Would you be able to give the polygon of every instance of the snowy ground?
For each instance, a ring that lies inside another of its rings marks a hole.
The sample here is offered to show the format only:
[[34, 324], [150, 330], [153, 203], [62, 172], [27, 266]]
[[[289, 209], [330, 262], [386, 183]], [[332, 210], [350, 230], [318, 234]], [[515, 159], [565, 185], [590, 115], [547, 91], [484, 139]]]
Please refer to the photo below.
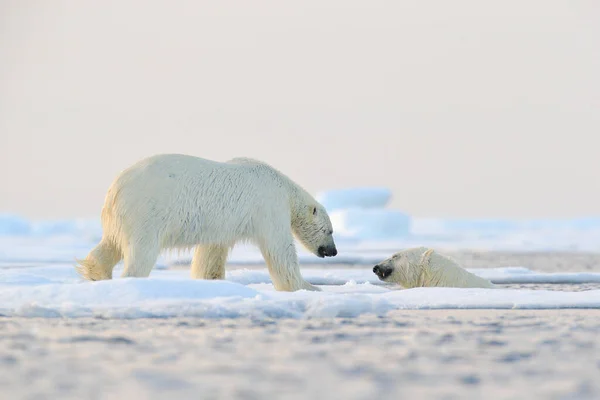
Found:
[[366, 314], [356, 318], [284, 319], [213, 319], [183, 318], [131, 320], [0, 318], [0, 385], [3, 399], [17, 399], [360, 399], [591, 399], [600, 399], [599, 371], [600, 313], [595, 310], [413, 310], [389, 312], [384, 318]]
[[[147, 279], [118, 279], [96, 282], [81, 282], [71, 265], [60, 265], [32, 268], [4, 268], [0, 273], [0, 314], [6, 316], [41, 317], [161, 318], [170, 317], [234, 318], [238, 317], [269, 318], [311, 318], [354, 317], [364, 314], [384, 315], [391, 310], [422, 309], [517, 309], [600, 308], [600, 290], [568, 291], [505, 288], [493, 289], [423, 288], [407, 290], [380, 284], [369, 269], [346, 269], [342, 268], [304, 269], [304, 276], [308, 281], [321, 287], [321, 292], [300, 291], [291, 293], [274, 291], [266, 269], [240, 269], [227, 272], [227, 281], [207, 281], [190, 279], [186, 270], [157, 270]], [[600, 285], [600, 273], [553, 273], [535, 272], [523, 267], [470, 269], [471, 271], [498, 284], [585, 283]]]
[[[353, 265], [336, 264], [312, 265], [318, 258], [303, 253], [303, 275], [308, 281], [321, 287], [321, 292], [300, 291], [292, 293], [274, 292], [267, 270], [260, 263], [260, 254], [253, 247], [240, 247], [232, 257], [225, 281], [190, 280], [188, 267], [189, 254], [163, 258], [149, 279], [119, 279], [97, 282], [82, 282], [73, 267], [74, 257], [83, 257], [94, 243], [83, 240], [56, 238], [41, 240], [34, 238], [13, 238], [0, 241], [0, 314], [6, 316], [37, 317], [92, 317], [115, 318], [180, 317], [229, 318], [235, 317], [306, 318], [354, 317], [365, 314], [383, 315], [392, 310], [415, 309], [523, 309], [600, 308], [600, 267], [593, 255], [587, 264], [576, 270], [568, 260], [558, 261], [557, 255], [543, 263], [538, 262], [530, 266], [515, 259], [514, 265], [484, 263], [485, 252], [471, 253], [481, 258], [480, 263], [459, 253], [454, 256], [470, 271], [502, 286], [497, 289], [420, 288], [409, 290], [382, 284], [371, 271], [372, 265], [391, 254], [393, 250], [361, 249], [347, 250], [340, 246], [340, 260], [354, 261]], [[551, 284], [586, 285], [584, 291], [551, 290], [547, 287], [527, 288], [527, 284]], [[116, 266], [115, 277], [119, 277], [121, 266]], [[570, 257], [584, 257], [581, 252]], [[545, 253], [537, 253], [543, 259]]]
[[[150, 279], [80, 283], [71, 266], [61, 259], [57, 246], [54, 264], [22, 259], [20, 263], [4, 261], [0, 270], [0, 361], [1, 398], [22, 399], [54, 398], [75, 399], [179, 398], [184, 399], [396, 399], [400, 396], [423, 399], [600, 399], [597, 376], [600, 371], [600, 309], [600, 255], [589, 253], [520, 253], [460, 251], [452, 253], [465, 267], [502, 285], [500, 290], [430, 289], [400, 290], [377, 283], [367, 265], [306, 265], [302, 270], [305, 277], [323, 288], [321, 293], [274, 293], [264, 266], [230, 265], [227, 282], [205, 282], [188, 280], [188, 269], [179, 264], [154, 271]], [[564, 307], [593, 307], [584, 309], [555, 309]], [[16, 246], [14, 253], [27, 253]]]

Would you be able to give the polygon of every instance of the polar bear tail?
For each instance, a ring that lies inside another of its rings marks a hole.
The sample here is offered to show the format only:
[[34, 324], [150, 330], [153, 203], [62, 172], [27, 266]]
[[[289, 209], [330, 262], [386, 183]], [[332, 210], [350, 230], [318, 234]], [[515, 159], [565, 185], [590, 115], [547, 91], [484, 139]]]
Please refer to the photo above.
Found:
[[122, 260], [123, 256], [121, 249], [111, 241], [103, 238], [99, 244], [88, 254], [84, 260], [76, 260], [78, 264], [76, 267], [77, 272], [85, 279], [92, 281], [112, 279], [112, 270], [117, 263]]

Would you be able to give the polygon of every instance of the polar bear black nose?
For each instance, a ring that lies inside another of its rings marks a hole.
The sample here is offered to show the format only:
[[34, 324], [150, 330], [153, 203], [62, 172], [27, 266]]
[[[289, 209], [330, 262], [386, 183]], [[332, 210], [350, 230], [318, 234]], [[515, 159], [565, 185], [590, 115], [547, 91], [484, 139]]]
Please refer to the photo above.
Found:
[[393, 271], [393, 268], [378, 265], [374, 266], [373, 271], [380, 279], [384, 279], [390, 276]]
[[337, 250], [335, 247], [331, 247], [321, 246], [317, 249], [317, 253], [319, 257], [333, 257], [337, 255]]

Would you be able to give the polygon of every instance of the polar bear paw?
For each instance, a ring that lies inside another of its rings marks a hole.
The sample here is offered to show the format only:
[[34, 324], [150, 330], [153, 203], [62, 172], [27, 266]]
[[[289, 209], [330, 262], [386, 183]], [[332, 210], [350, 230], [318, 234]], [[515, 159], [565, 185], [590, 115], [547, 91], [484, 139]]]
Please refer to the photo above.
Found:
[[301, 290], [316, 291], [322, 291], [322, 289], [309, 283], [305, 281], [304, 280]]

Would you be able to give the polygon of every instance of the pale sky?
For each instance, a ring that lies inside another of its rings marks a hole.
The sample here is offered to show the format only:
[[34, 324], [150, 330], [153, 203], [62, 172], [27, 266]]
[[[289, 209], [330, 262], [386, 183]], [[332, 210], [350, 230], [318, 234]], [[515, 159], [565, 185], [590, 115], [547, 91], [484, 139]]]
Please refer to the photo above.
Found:
[[241, 155], [267, 161], [310, 191], [357, 186], [389, 186], [394, 192], [393, 206], [416, 216], [449, 217], [571, 217], [600, 214], [600, 4], [596, 0], [532, 1], [360, 1], [338, 0], [266, 1], [0, 0], [0, 212], [18, 213], [33, 218], [92, 217], [99, 214], [107, 188], [120, 171], [143, 157], [158, 153], [178, 152], [221, 161]]

